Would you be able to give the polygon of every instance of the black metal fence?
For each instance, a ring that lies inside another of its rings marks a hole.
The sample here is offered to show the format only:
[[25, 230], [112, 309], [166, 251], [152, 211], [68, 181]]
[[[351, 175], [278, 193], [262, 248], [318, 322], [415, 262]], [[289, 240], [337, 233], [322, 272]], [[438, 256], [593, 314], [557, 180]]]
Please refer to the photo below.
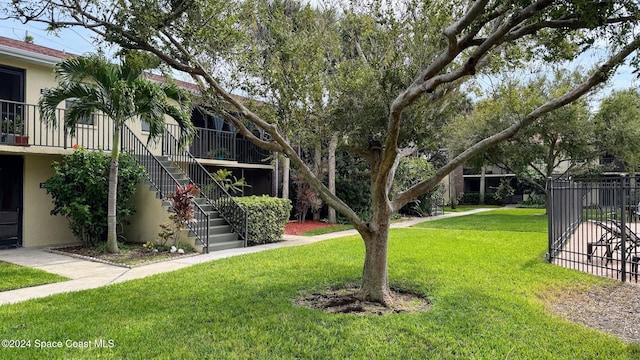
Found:
[[[258, 164], [269, 164], [270, 160], [270, 152], [259, 147], [247, 139], [235, 132], [217, 130], [200, 128], [196, 128], [194, 137], [189, 147], [189, 151], [195, 158], [234, 161], [241, 163]], [[179, 137], [180, 132], [177, 125], [167, 125], [166, 128], [174, 137]]]
[[549, 233], [548, 260], [557, 265], [623, 281], [638, 282], [639, 276], [638, 265], [640, 261], [640, 179], [617, 176], [594, 179], [553, 179], [548, 182], [549, 198], [548, 216], [549, 220]]
[[41, 146], [61, 148], [72, 148], [75, 144], [91, 150], [110, 150], [112, 145], [113, 129], [112, 121], [103, 114], [96, 113], [79, 122], [75, 127], [72, 136], [64, 124], [64, 109], [57, 109], [56, 114], [56, 126], [46, 124], [41, 121], [39, 109], [36, 105], [4, 100], [0, 100], [0, 145], [27, 146]]

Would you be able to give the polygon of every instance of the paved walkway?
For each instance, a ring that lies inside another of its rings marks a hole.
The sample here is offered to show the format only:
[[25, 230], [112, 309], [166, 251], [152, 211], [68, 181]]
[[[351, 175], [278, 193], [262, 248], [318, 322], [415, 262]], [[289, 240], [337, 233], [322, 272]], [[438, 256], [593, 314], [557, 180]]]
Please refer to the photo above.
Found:
[[[130, 269], [47, 252], [45, 248], [23, 248], [7, 250], [0, 250], [0, 261], [39, 269], [66, 277], [71, 280], [55, 283], [8, 291], [0, 292], [0, 305], [44, 297], [55, 294], [95, 288], [115, 283], [142, 278], [156, 274], [176, 270], [197, 264], [228, 257], [284, 247], [302, 245], [345, 236], [358, 234], [356, 230], [347, 230], [309, 237], [305, 236], [284, 235], [282, 242], [251, 247], [219, 251], [141, 266]], [[423, 218], [416, 218], [392, 224], [392, 228], [402, 228], [409, 227], [421, 222], [434, 220], [442, 218], [461, 216], [495, 209], [475, 209], [470, 211]]]

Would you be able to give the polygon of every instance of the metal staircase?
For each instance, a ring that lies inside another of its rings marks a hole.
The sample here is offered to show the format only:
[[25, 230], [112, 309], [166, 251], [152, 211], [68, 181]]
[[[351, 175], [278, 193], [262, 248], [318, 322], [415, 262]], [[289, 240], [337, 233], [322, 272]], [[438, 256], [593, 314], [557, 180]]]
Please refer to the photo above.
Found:
[[[227, 221], [214, 204], [225, 204], [233, 200], [229, 194], [225, 197], [211, 198], [212, 191], [205, 192], [201, 190], [201, 194], [194, 202], [194, 217], [196, 221], [187, 225], [189, 230], [188, 237], [193, 243], [194, 247], [204, 253], [211, 251], [242, 247], [246, 246], [246, 238], [239, 240], [239, 235]], [[146, 169], [151, 190], [156, 192], [156, 198], [165, 199], [168, 194], [175, 192], [177, 185], [183, 186], [193, 182], [202, 189], [202, 183], [198, 183], [188, 176], [179, 164], [170, 154], [159, 156], [154, 155], [146, 146], [126, 125], [122, 130], [122, 150], [134, 156], [140, 165]], [[207, 186], [211, 189], [217, 187], [224, 190], [213, 178], [213, 183]], [[246, 215], [243, 208], [245, 231], [246, 235]], [[163, 200], [163, 205], [167, 207], [168, 212], [169, 203]]]

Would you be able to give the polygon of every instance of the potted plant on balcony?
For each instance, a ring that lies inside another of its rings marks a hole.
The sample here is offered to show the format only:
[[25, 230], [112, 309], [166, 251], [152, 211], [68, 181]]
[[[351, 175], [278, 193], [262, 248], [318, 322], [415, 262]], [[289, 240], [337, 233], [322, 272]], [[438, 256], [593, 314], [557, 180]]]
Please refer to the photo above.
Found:
[[223, 160], [228, 158], [230, 154], [229, 150], [225, 148], [217, 148], [209, 151], [207, 155], [211, 159]]
[[4, 144], [13, 145], [20, 145], [24, 146], [28, 145], [28, 135], [23, 135], [24, 129], [24, 122], [20, 116], [17, 116], [13, 119], [6, 117], [2, 121], [0, 127], [1, 134], [0, 139], [0, 143]]

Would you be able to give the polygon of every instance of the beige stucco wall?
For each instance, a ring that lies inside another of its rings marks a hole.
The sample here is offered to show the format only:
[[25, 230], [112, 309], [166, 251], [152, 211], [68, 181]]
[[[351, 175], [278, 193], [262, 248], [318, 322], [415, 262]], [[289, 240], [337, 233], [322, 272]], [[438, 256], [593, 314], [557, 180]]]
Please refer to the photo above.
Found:
[[[31, 142], [35, 141], [37, 145], [60, 147], [66, 146], [70, 148], [77, 143], [89, 148], [95, 148], [110, 149], [112, 141], [112, 125], [110, 119], [98, 113], [94, 118], [94, 125], [80, 125], [77, 130], [77, 135], [73, 138], [63, 135], [58, 131], [53, 132], [41, 124], [39, 113], [36, 106], [41, 95], [41, 90], [57, 86], [53, 73], [53, 67], [7, 56], [8, 55], [0, 55], [0, 64], [24, 70], [25, 76], [25, 98], [24, 117], [26, 133], [31, 137]], [[134, 120], [127, 124], [137, 137], [145, 144], [147, 143], [148, 133], [142, 131], [140, 121]], [[150, 143], [149, 149], [156, 155], [161, 155], [161, 142]], [[167, 116], [167, 123], [176, 124], [173, 119]]]
[[24, 155], [24, 175], [23, 198], [23, 247], [29, 247], [51, 245], [68, 244], [77, 242], [74, 237], [69, 228], [67, 220], [63, 217], [50, 215], [53, 205], [51, 196], [47, 194], [45, 189], [40, 187], [40, 183], [43, 183], [54, 174], [51, 165], [54, 160], [60, 161], [61, 157], [57, 155]]
[[156, 191], [150, 191], [149, 184], [142, 183], [137, 186], [135, 195], [132, 200], [136, 207], [136, 213], [129, 218], [130, 224], [125, 228], [124, 235], [128, 241], [144, 243], [148, 241], [156, 242], [160, 228], [160, 224], [167, 222], [169, 214], [164, 206], [162, 206], [162, 201], [156, 197]]
[[16, 68], [25, 70], [25, 103], [32, 104], [36, 104], [40, 96], [40, 90], [46, 88], [55, 86], [55, 80], [53, 76], [52, 67], [33, 63], [20, 59], [14, 58], [4, 55], [0, 55], [0, 64]]

